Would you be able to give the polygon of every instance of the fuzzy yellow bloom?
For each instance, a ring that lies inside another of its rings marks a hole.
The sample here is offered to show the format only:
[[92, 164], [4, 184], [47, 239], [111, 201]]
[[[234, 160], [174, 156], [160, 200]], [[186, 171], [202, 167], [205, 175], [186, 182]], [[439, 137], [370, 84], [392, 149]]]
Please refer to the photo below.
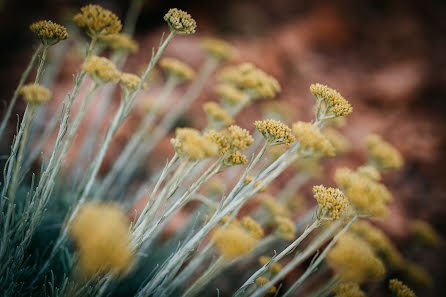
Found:
[[129, 222], [127, 218], [120, 208], [116, 204], [98, 203], [91, 203], [84, 204], [68, 227], [70, 235], [76, 245], [80, 268], [82, 272], [89, 276], [95, 276], [97, 273], [102, 274], [110, 273], [117, 274], [122, 274], [127, 272], [134, 258], [134, 254], [130, 246]]
[[247, 157], [242, 153], [239, 151], [235, 151], [231, 153], [223, 160], [223, 163], [224, 165], [230, 167], [228, 166], [242, 165], [246, 164], [248, 161]]
[[203, 108], [210, 122], [221, 123], [226, 126], [231, 124], [235, 121], [234, 120], [230, 115], [229, 113], [228, 113], [216, 103], [214, 102], [208, 102], [203, 105]]
[[357, 169], [357, 173], [372, 180], [377, 182], [381, 180], [381, 174], [375, 167], [367, 165], [368, 166], [362, 166]]
[[295, 235], [296, 229], [295, 224], [290, 219], [286, 217], [276, 216], [274, 219], [277, 227], [276, 231], [281, 238], [285, 239], [290, 241], [295, 239]]
[[36, 34], [41, 43], [45, 45], [53, 45], [57, 43], [62, 40], [68, 39], [68, 33], [65, 27], [51, 21], [45, 20], [40, 20], [42, 21], [35, 22], [30, 25], [30, 30], [35, 34]]
[[336, 297], [366, 297], [366, 294], [363, 292], [358, 284], [353, 282], [343, 282], [333, 288], [333, 293], [334, 291]]
[[176, 138], [172, 139], [171, 142], [177, 153], [181, 156], [187, 157], [193, 160], [203, 160], [203, 159], [215, 156], [218, 154], [218, 149], [217, 145], [212, 142], [208, 139], [200, 134], [198, 130], [191, 128], [176, 128]]
[[73, 17], [73, 20], [78, 27], [85, 29], [87, 34], [91, 37], [95, 38], [112, 34], [116, 34], [120, 32], [122, 28], [122, 25], [120, 20], [113, 12], [98, 5], [89, 4], [81, 8], [81, 12], [77, 14]]
[[279, 83], [275, 78], [254, 66], [252, 63], [244, 63], [237, 66], [227, 67], [219, 72], [219, 78], [223, 81], [233, 84], [239, 88], [244, 90], [249, 93], [252, 99], [261, 99], [259, 98], [271, 99], [275, 97], [281, 90]]
[[[261, 276], [254, 281], [259, 285], [262, 286], [266, 285], [269, 281], [269, 279], [265, 277]], [[267, 293], [272, 293], [270, 294], [276, 293], [277, 289], [275, 286], [271, 286], [268, 290]]]
[[169, 74], [167, 75], [171, 75], [176, 79], [181, 81], [185, 81], [192, 80], [195, 76], [195, 72], [191, 67], [184, 63], [176, 59], [172, 58], [162, 58], [160, 61], [160, 66]]
[[345, 116], [351, 114], [353, 110], [349, 103], [340, 93], [333, 89], [328, 87], [328, 86], [317, 83], [310, 85], [310, 90], [313, 95], [319, 100], [323, 100], [325, 102], [327, 110], [339, 116]]
[[337, 155], [338, 154], [342, 154], [347, 153], [350, 149], [350, 144], [348, 140], [340, 133], [336, 130], [332, 128], [327, 128], [322, 131], [322, 133], [330, 142], [335, 149]]
[[389, 288], [392, 293], [395, 294], [396, 297], [416, 297], [416, 294], [408, 287], [400, 281], [397, 279], [391, 279], [389, 282]]
[[[276, 262], [270, 265], [269, 269], [270, 270], [275, 274], [279, 273], [283, 268], [283, 267], [280, 263]], [[260, 256], [258, 260], [260, 265], [263, 266], [270, 262], [271, 258], [266, 256]]]
[[247, 96], [243, 91], [232, 85], [228, 83], [220, 83], [215, 89], [216, 93], [229, 105], [235, 105], [240, 103], [247, 98]]
[[372, 248], [376, 251], [377, 255], [381, 257], [387, 265], [394, 269], [398, 269], [402, 267], [404, 261], [401, 255], [390, 239], [386, 235], [383, 231], [366, 221], [361, 220], [356, 222], [351, 226], [349, 230], [356, 235], [360, 237], [369, 243]]
[[258, 245], [258, 240], [249, 232], [242, 227], [234, 224], [230, 224], [224, 228], [219, 228], [214, 232], [213, 237], [213, 241], [218, 251], [226, 260], [231, 260], [248, 254]]
[[241, 150], [245, 150], [248, 146], [252, 144], [254, 140], [248, 131], [236, 125], [231, 125], [233, 126], [228, 127], [227, 132], [228, 130], [228, 137], [230, 141], [230, 145], [232, 149]]
[[264, 236], [264, 232], [260, 224], [249, 216], [244, 216], [241, 221], [241, 225], [251, 233], [256, 239], [260, 239]]
[[270, 120], [255, 121], [254, 125], [259, 132], [263, 135], [268, 143], [272, 145], [283, 144], [292, 144], [295, 140], [294, 136], [293, 136], [290, 128], [286, 125], [280, 121], [269, 119]]
[[180, 10], [176, 8], [172, 8], [165, 14], [164, 19], [168, 24], [171, 31], [177, 34], [194, 34], [196, 27], [196, 22], [187, 12]]
[[367, 150], [371, 160], [374, 165], [381, 169], [390, 170], [400, 169], [403, 165], [404, 161], [401, 155], [392, 145], [385, 141], [378, 135], [373, 134], [366, 137], [366, 144]]
[[387, 214], [387, 204], [393, 199], [391, 194], [384, 185], [365, 176], [346, 168], [342, 168], [335, 171], [335, 181], [340, 189], [344, 192], [349, 201], [360, 215], [364, 215], [380, 217], [385, 217]]
[[205, 135], [205, 137], [217, 145], [218, 147], [219, 154], [222, 155], [226, 154], [230, 149], [230, 140], [226, 137], [224, 133], [211, 129]]
[[304, 148], [311, 149], [316, 153], [320, 153], [326, 156], [330, 157], [335, 155], [335, 149], [331, 143], [320, 131], [317, 127], [312, 124], [307, 122], [302, 122], [300, 121], [293, 124], [292, 128], [294, 134], [296, 138]]
[[414, 220], [410, 222], [410, 230], [411, 234], [415, 236], [417, 240], [421, 243], [431, 247], [438, 247], [442, 243], [442, 239], [440, 235], [433, 229], [431, 225], [424, 221], [420, 220]]
[[341, 279], [343, 281], [349, 281], [358, 283], [362, 283], [366, 281], [380, 281], [385, 275], [386, 271], [384, 265], [380, 259], [375, 255], [373, 250], [367, 242], [349, 233], [344, 233], [339, 239], [337, 243], [327, 254], [327, 261]]
[[201, 44], [205, 51], [210, 55], [220, 60], [229, 60], [233, 58], [235, 54], [235, 50], [234, 49], [230, 44], [225, 41], [219, 39], [211, 38], [206, 38], [202, 40]]
[[284, 205], [283, 205], [272, 196], [272, 195], [268, 194], [264, 194], [260, 197], [260, 201], [263, 206], [267, 209], [270, 214], [274, 216], [287, 217], [290, 215], [288, 208]]
[[19, 93], [27, 103], [37, 105], [43, 104], [50, 100], [52, 95], [50, 90], [47, 88], [39, 84], [35, 83], [31, 83], [26, 85], [25, 85], [20, 88]]
[[93, 55], [86, 60], [82, 66], [83, 70], [90, 75], [90, 76], [95, 82], [99, 84], [111, 82], [116, 82], [120, 80], [121, 76], [120, 72], [117, 69], [114, 63], [105, 57], [101, 57]]
[[340, 218], [340, 217], [345, 211], [348, 206], [348, 201], [344, 195], [344, 193], [338, 189], [332, 188], [327, 188], [322, 185], [312, 187], [313, 191], [314, 197], [317, 201], [321, 210], [321, 214], [322, 218], [328, 218], [332, 220], [336, 220]]
[[[130, 93], [136, 91], [139, 86], [141, 82], [141, 78], [138, 76], [134, 74], [130, 73], [122, 73], [120, 77], [120, 82], [123, 87], [124, 88]], [[142, 86], [143, 89], [146, 88], [147, 84], [145, 82]]]
[[118, 34], [113, 34], [101, 36], [100, 35], [99, 39], [107, 44], [112, 50], [116, 51], [120, 51], [133, 53], [137, 52], [139, 47], [136, 41], [132, 39], [133, 38], [129, 35], [124, 33], [116, 33]]

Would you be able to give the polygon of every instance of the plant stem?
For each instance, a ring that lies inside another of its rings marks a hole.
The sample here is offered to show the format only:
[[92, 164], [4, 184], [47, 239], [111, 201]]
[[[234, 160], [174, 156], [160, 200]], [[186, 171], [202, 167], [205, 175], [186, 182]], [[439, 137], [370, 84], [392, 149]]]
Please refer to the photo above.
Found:
[[195, 296], [213, 279], [224, 267], [225, 261], [224, 259], [221, 255], [214, 263], [210, 265], [206, 271], [192, 284], [182, 296], [183, 297], [191, 297]]

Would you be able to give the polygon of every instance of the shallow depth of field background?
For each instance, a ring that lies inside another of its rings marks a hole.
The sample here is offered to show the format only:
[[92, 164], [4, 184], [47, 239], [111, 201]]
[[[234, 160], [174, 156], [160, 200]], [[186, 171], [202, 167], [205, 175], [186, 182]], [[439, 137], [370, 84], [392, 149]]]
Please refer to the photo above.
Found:
[[[338, 166], [356, 167], [365, 160], [362, 142], [367, 133], [376, 132], [395, 145], [402, 153], [406, 161], [403, 170], [384, 176], [384, 182], [395, 195], [388, 219], [379, 223], [401, 248], [407, 241], [407, 219], [419, 217], [428, 221], [446, 238], [446, 85], [446, 1], [300, 1], [296, 0], [208, 1], [172, 1], [146, 0], [136, 28], [135, 38], [140, 44], [139, 53], [130, 56], [125, 69], [136, 73], [149, 59], [151, 47], [157, 44], [161, 32], [169, 30], [161, 18], [171, 6], [188, 11], [197, 21], [198, 27], [196, 35], [175, 38], [164, 55], [179, 58], [197, 68], [204, 61], [204, 55], [199, 46], [199, 38], [206, 36], [216, 36], [231, 42], [240, 52], [235, 62], [249, 61], [277, 77], [283, 89], [277, 100], [289, 104], [293, 120], [311, 120], [314, 99], [308, 90], [310, 82], [321, 82], [339, 90], [355, 109], [343, 131], [353, 145], [352, 153], [330, 161], [323, 178], [311, 184], [322, 182], [332, 186], [333, 169]], [[38, 42], [27, 28], [31, 22], [46, 18], [65, 24], [63, 16], [90, 2], [53, 0], [39, 1], [4, 1], [0, 2], [0, 32], [1, 36], [0, 73], [0, 110], [4, 109], [31, 55], [31, 48]], [[437, 286], [428, 296], [439, 296], [446, 290], [445, 246], [441, 249], [419, 254], [417, 261], [430, 272]], [[63, 68], [53, 89], [56, 99], [61, 99], [72, 86], [72, 74], [78, 69], [80, 61], [75, 54], [68, 52]], [[201, 128], [205, 125], [205, 117], [200, 104], [207, 100], [217, 100], [210, 82], [197, 102], [181, 120], [181, 124]], [[131, 129], [137, 125], [139, 117], [137, 113], [130, 117], [119, 131], [105, 161], [104, 171], [119, 152]], [[253, 131], [252, 122], [261, 117], [261, 104], [247, 108], [236, 120], [238, 124]], [[147, 169], [158, 168], [173, 152], [167, 138], [160, 145], [155, 157], [150, 158]], [[123, 19], [129, 1], [92, 1], [112, 10]], [[18, 114], [23, 114], [24, 104], [20, 101], [15, 110]], [[11, 121], [7, 137], [12, 138], [15, 127]], [[302, 191], [310, 199], [311, 186]], [[280, 178], [272, 187], [271, 192], [280, 185]], [[6, 154], [7, 148], [1, 147], [1, 155]], [[157, 86], [151, 90], [156, 95]]]

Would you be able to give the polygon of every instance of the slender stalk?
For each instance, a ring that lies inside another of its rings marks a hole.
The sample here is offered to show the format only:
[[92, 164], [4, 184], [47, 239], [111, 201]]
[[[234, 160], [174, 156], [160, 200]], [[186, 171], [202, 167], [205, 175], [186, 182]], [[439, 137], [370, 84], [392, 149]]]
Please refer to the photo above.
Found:
[[40, 44], [39, 45], [34, 52], [29, 63], [27, 67], [23, 73], [15, 90], [13, 96], [10, 101], [5, 114], [4, 115], [2, 121], [0, 125], [0, 139], [3, 139], [2, 136], [5, 130], [7, 124], [11, 115], [13, 108], [14, 107], [18, 97], [20, 88], [22, 87], [28, 77], [31, 70], [39, 54], [43, 47], [43, 46], [44, 45]]
[[214, 263], [209, 266], [207, 270], [203, 273], [201, 275], [186, 291], [182, 296], [183, 297], [192, 297], [197, 295], [202, 290], [203, 290], [206, 285], [224, 268], [225, 261], [223, 257], [221, 255]]
[[50, 46], [49, 45], [45, 45], [43, 49], [43, 52], [41, 57], [40, 60], [37, 71], [35, 79], [35, 83], [39, 83], [41, 76], [43, 72], [43, 67], [45, 63], [48, 52]]

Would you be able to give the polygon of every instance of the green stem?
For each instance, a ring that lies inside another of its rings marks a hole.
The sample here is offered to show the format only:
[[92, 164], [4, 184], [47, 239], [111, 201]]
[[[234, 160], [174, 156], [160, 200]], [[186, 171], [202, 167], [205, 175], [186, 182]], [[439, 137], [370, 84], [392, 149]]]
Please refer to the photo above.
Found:
[[31, 70], [37, 58], [40, 51], [42, 50], [43, 46], [44, 45], [40, 44], [39, 45], [34, 52], [29, 63], [27, 67], [23, 73], [17, 86], [15, 90], [12, 98], [10, 102], [9, 103], [8, 107], [0, 125], [0, 139], [1, 139], [12, 112], [14, 106], [19, 95], [19, 91], [28, 77]]

